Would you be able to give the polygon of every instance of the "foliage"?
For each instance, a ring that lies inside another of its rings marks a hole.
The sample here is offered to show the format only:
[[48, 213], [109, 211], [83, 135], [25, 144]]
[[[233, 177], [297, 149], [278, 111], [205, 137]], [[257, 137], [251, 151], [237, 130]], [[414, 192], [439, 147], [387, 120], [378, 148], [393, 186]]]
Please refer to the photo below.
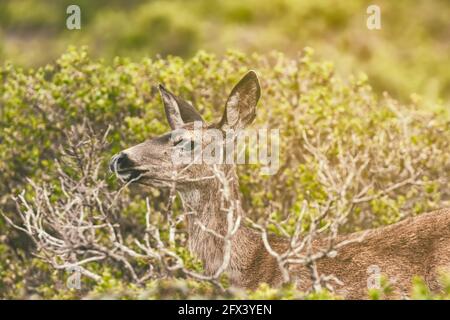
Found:
[[[449, 4], [447, 0], [424, 1], [396, 1], [380, 0], [375, 3], [381, 7], [382, 30], [368, 30], [366, 26], [367, 8], [372, 3], [365, 0], [353, 0], [340, 3], [328, 0], [273, 0], [264, 2], [253, 0], [199, 0], [191, 1], [171, 0], [116, 0], [112, 1], [66, 0], [3, 0], [0, 4], [0, 57], [25, 66], [40, 66], [55, 59], [70, 45], [89, 45], [96, 56], [111, 59], [117, 56], [140, 57], [145, 54], [166, 56], [168, 54], [191, 57], [200, 49], [221, 53], [228, 48], [239, 49], [248, 53], [255, 52], [264, 53], [274, 48], [293, 55], [306, 45], [316, 48], [323, 58], [338, 61], [337, 69], [345, 73], [356, 70], [363, 70], [370, 76], [372, 85], [379, 92], [387, 90], [397, 97], [408, 99], [411, 93], [417, 92], [425, 97], [425, 101], [449, 100], [450, 76], [448, 59], [449, 41]], [[81, 9], [82, 29], [72, 31], [65, 29], [66, 9], [70, 4], [78, 4]]]
[[[353, 206], [343, 233], [393, 223], [406, 216], [449, 205], [450, 159], [450, 116], [444, 106], [437, 104], [431, 109], [423, 108], [418, 97], [407, 103], [400, 103], [386, 95], [381, 97], [374, 93], [365, 74], [344, 79], [335, 75], [335, 68], [329, 63], [316, 61], [310, 48], [290, 59], [280, 53], [246, 55], [238, 52], [229, 52], [222, 58], [202, 51], [187, 60], [177, 57], [146, 59], [136, 62], [118, 57], [111, 63], [91, 59], [86, 50], [70, 49], [54, 63], [37, 69], [25, 69], [6, 63], [0, 70], [0, 180], [0, 211], [17, 223], [17, 209], [11, 198], [25, 190], [25, 199], [31, 200], [37, 197], [27, 177], [39, 184], [58, 185], [57, 164], [68, 141], [66, 134], [69, 128], [89, 121], [93, 131], [101, 136], [110, 126], [108, 138], [109, 147], [101, 153], [100, 175], [109, 190], [118, 190], [117, 181], [107, 174], [107, 161], [116, 152], [168, 130], [156, 85], [161, 82], [176, 93], [193, 102], [208, 121], [218, 120], [228, 93], [234, 83], [249, 69], [257, 70], [261, 80], [263, 94], [258, 107], [255, 127], [267, 126], [281, 129], [281, 168], [275, 176], [260, 176], [256, 167], [238, 167], [245, 207], [254, 221], [262, 221], [269, 216], [291, 233], [292, 222], [300, 213], [304, 199], [324, 203], [336, 192], [325, 187], [320, 173], [324, 164], [335, 172], [344, 175], [348, 169], [341, 166], [347, 156], [365, 155], [355, 165], [363, 168], [355, 183], [348, 185], [347, 194], [340, 195], [342, 200], [353, 199], [363, 183], [371, 186], [367, 191], [369, 199]], [[31, 297], [52, 298], [110, 297], [132, 298], [215, 297], [282, 298], [305, 298], [289, 286], [279, 291], [265, 286], [254, 292], [219, 292], [212, 284], [168, 277], [164, 280], [153, 280], [140, 286], [133, 284], [120, 266], [97, 262], [91, 266], [104, 279], [100, 284], [84, 278], [82, 291], [72, 291], [65, 288], [66, 273], [53, 269], [32, 256], [33, 246], [25, 236], [10, 227], [2, 217], [0, 221], [0, 296], [11, 298]], [[161, 215], [167, 208], [166, 193], [156, 190], [124, 189], [120, 219], [124, 233], [138, 238], [146, 217], [144, 195], [149, 197], [153, 212]], [[417, 281], [411, 297], [417, 298], [430, 296]], [[183, 249], [178, 248], [191, 268], [198, 268], [197, 264]], [[311, 155], [311, 149], [325, 156], [323, 164]], [[63, 199], [57, 189], [51, 195], [56, 204]], [[330, 298], [329, 293], [315, 293], [309, 298]], [[393, 182], [407, 180], [407, 184], [390, 189]], [[342, 201], [341, 207], [346, 209], [349, 203]]]

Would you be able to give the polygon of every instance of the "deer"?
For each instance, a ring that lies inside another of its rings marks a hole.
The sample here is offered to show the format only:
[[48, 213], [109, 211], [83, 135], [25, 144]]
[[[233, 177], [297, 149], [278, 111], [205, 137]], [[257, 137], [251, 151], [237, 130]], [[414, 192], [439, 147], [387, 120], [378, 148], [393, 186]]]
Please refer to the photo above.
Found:
[[[223, 208], [221, 181], [212, 173], [218, 168], [202, 162], [187, 166], [172, 162], [171, 153], [182, 140], [195, 144], [195, 136], [189, 135], [194, 129], [194, 124], [200, 124], [203, 131], [213, 129], [224, 131], [230, 129], [241, 130], [251, 124], [256, 116], [256, 107], [261, 94], [261, 88], [255, 71], [249, 71], [233, 88], [225, 104], [225, 108], [221, 121], [208, 125], [197, 110], [188, 102], [170, 92], [162, 85], [158, 85], [166, 116], [171, 131], [119, 152], [111, 158], [110, 167], [122, 181], [161, 189], [170, 188], [174, 180], [173, 172], [183, 172], [183, 179], [176, 179], [175, 188], [184, 207], [194, 214], [187, 215], [188, 243], [190, 252], [203, 262], [205, 274], [214, 274], [222, 267], [224, 258], [224, 239], [216, 236], [226, 234], [229, 222]], [[393, 299], [408, 297], [414, 276], [421, 276], [431, 290], [437, 291], [441, 290], [438, 279], [441, 270], [448, 270], [450, 266], [450, 209], [446, 208], [404, 219], [394, 224], [364, 231], [364, 237], [358, 241], [351, 241], [359, 238], [362, 232], [339, 235], [339, 240], [349, 241], [349, 244], [340, 248], [335, 256], [325, 256], [317, 261], [318, 273], [332, 274], [340, 280], [344, 299], [368, 299], [368, 268], [374, 265], [392, 281]], [[262, 282], [274, 287], [282, 286], [283, 276], [275, 257], [268, 251], [259, 232], [241, 223], [230, 240], [231, 250], [228, 263], [224, 269], [232, 285], [244, 289], [255, 290]], [[246, 217], [242, 205], [235, 164], [220, 164], [220, 171], [227, 177], [229, 197], [234, 205], [234, 216]], [[304, 265], [294, 265], [288, 270], [299, 280], [297, 286], [299, 290], [307, 290], [311, 285], [310, 271]], [[270, 236], [271, 247], [277, 252], [283, 252], [288, 245], [288, 240], [278, 236]], [[326, 244], [324, 239], [314, 239], [313, 248], [319, 249]], [[181, 129], [185, 132], [182, 139], [174, 139], [174, 132]]]

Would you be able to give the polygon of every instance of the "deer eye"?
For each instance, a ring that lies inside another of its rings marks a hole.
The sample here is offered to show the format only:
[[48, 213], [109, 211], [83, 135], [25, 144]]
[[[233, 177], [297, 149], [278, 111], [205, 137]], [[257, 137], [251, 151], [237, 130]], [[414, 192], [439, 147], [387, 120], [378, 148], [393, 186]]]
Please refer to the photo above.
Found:
[[181, 139], [177, 139], [179, 140], [175, 140], [173, 143], [173, 146], [177, 146], [178, 145], [185, 140]]
[[173, 147], [174, 146], [181, 146], [184, 148], [182, 149], [190, 150], [194, 150], [197, 146], [198, 145], [194, 140], [188, 139], [181, 139], [174, 141]]

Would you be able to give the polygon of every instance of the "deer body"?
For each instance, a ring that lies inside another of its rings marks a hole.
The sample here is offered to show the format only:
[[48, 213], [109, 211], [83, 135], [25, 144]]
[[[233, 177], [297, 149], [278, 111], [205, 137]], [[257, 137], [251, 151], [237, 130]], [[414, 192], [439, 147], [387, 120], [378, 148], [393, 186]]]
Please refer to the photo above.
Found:
[[[443, 209], [403, 220], [395, 224], [370, 230], [366, 234], [361, 242], [355, 242], [343, 247], [334, 258], [326, 257], [317, 261], [319, 274], [334, 274], [343, 284], [335, 288], [338, 293], [348, 299], [363, 299], [368, 297], [368, 284], [374, 268], [387, 278], [394, 290], [390, 298], [402, 298], [409, 295], [414, 276], [422, 276], [429, 288], [435, 291], [439, 290], [438, 278], [440, 269], [450, 268], [450, 209]], [[233, 285], [253, 290], [261, 283], [267, 283], [275, 287], [281, 285], [283, 278], [275, 258], [266, 250], [260, 234], [242, 225], [232, 241], [232, 254], [227, 272]], [[219, 189], [212, 184], [194, 196], [181, 192], [181, 197], [184, 206], [203, 213], [200, 219], [204, 225], [220, 234], [225, 234], [226, 219], [216, 205], [220, 202]], [[196, 226], [193, 221], [189, 221], [189, 248], [203, 263], [207, 273], [213, 274], [221, 264], [223, 259], [223, 241]], [[311, 286], [311, 278], [309, 270], [305, 267], [296, 265], [291, 272], [293, 277], [298, 279], [299, 289], [306, 290]], [[287, 241], [277, 237], [271, 241], [272, 247], [279, 253], [283, 252], [288, 245]], [[361, 232], [340, 236], [339, 241], [360, 237]], [[316, 240], [312, 246], [317, 250], [326, 246], [326, 241]]]
[[[230, 224], [224, 208], [232, 204], [232, 218], [244, 217], [245, 213], [241, 206], [237, 175], [233, 165], [219, 165], [228, 182], [227, 200], [223, 196], [223, 187], [216, 177], [210, 178], [213, 170], [211, 165], [201, 164], [182, 166], [173, 163], [169, 153], [182, 141], [172, 135], [166, 134], [125, 150], [112, 158], [111, 169], [123, 180], [163, 188], [171, 187], [175, 183], [187, 215], [189, 249], [203, 262], [206, 274], [213, 275], [224, 266], [227, 229]], [[342, 283], [336, 287], [337, 291], [346, 298], [357, 299], [367, 298], [368, 282], [371, 276], [370, 271], [374, 268], [387, 277], [394, 289], [392, 297], [399, 298], [408, 295], [413, 275], [421, 275], [432, 290], [439, 290], [438, 273], [441, 268], [450, 268], [450, 209], [443, 209], [404, 220], [392, 225], [367, 231], [362, 241], [355, 241], [339, 249], [336, 257], [325, 257], [317, 261], [318, 273], [335, 275]], [[224, 116], [218, 124], [207, 126], [193, 107], [161, 86], [160, 89], [168, 121], [173, 131], [184, 129], [183, 137], [193, 145], [195, 139], [190, 135], [195, 121], [200, 121], [205, 128], [234, 129], [242, 129], [254, 119], [256, 106], [261, 91], [255, 72], [249, 72], [233, 89], [227, 102]], [[224, 267], [233, 285], [254, 290], [262, 282], [278, 287], [283, 281], [283, 276], [276, 258], [267, 250], [260, 234], [241, 223], [227, 243], [231, 248], [228, 261]], [[312, 285], [311, 273], [306, 266], [297, 264], [289, 266], [290, 273], [298, 282], [299, 289], [305, 290]], [[268, 241], [275, 252], [282, 254], [290, 245], [286, 239], [272, 236]], [[316, 239], [312, 244], [314, 251], [326, 247], [326, 239]], [[360, 237], [361, 232], [340, 236], [338, 240], [351, 240]], [[182, 178], [174, 179], [174, 172], [182, 173]]]

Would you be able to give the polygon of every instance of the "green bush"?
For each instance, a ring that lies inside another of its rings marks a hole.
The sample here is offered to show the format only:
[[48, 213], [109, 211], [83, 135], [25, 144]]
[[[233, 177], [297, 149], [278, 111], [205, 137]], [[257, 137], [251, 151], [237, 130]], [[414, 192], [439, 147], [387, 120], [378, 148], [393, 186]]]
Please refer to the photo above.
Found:
[[[449, 204], [450, 160], [450, 115], [444, 106], [436, 105], [431, 109], [422, 107], [420, 97], [415, 97], [409, 104], [401, 104], [386, 95], [380, 97], [374, 93], [365, 74], [344, 79], [336, 76], [333, 64], [315, 61], [311, 49], [306, 49], [295, 58], [287, 58], [283, 54], [249, 55], [231, 51], [221, 58], [203, 51], [186, 60], [176, 57], [152, 59], [146, 57], [137, 63], [124, 58], [116, 58], [111, 64], [91, 59], [86, 50], [71, 49], [54, 63], [34, 70], [7, 64], [0, 69], [0, 181], [0, 210], [7, 216], [17, 222], [17, 211], [11, 196], [24, 191], [28, 200], [36, 196], [26, 178], [39, 183], [57, 184], [56, 159], [61, 159], [61, 148], [67, 144], [66, 133], [70, 127], [88, 120], [95, 132], [102, 135], [110, 125], [109, 147], [102, 155], [104, 162], [101, 175], [111, 190], [118, 189], [117, 182], [108, 175], [106, 161], [118, 151], [168, 130], [156, 85], [161, 83], [193, 103], [208, 121], [219, 120], [226, 97], [233, 84], [249, 69], [255, 69], [261, 78], [262, 97], [258, 106], [255, 127], [279, 128], [281, 135], [281, 168], [275, 176], [260, 176], [256, 167], [244, 166], [238, 167], [245, 207], [253, 220], [260, 221], [270, 216], [291, 232], [292, 221], [299, 212], [304, 200], [323, 203], [335, 192], [325, 186], [320, 175], [321, 165], [311, 154], [306, 141], [325, 157], [327, 165], [342, 179], [349, 171], [343, 164], [347, 158], [365, 155], [354, 164], [362, 168], [364, 160], [368, 161], [361, 173], [347, 188], [347, 193], [341, 197], [336, 209], [345, 210], [362, 185], [371, 185], [366, 194], [374, 196], [372, 200], [358, 204], [352, 208], [343, 233], [393, 223], [408, 215], [414, 215]], [[142, 298], [212, 296], [219, 295], [211, 285], [190, 280], [150, 281], [145, 288], [134, 286], [118, 267], [99, 263], [91, 266], [105, 279], [102, 284], [85, 281], [83, 291], [73, 292], [64, 288], [65, 274], [61, 271], [56, 271], [32, 257], [33, 247], [24, 235], [12, 229], [3, 218], [0, 222], [0, 296], [10, 298], [30, 297], [53, 298], [73, 298], [105, 296]], [[125, 191], [127, 204], [121, 218], [131, 234], [141, 231], [145, 206], [142, 195], [149, 191], [139, 190]], [[260, 290], [250, 293], [235, 292], [236, 297], [263, 298], [289, 298], [302, 296], [290, 287], [280, 291], [262, 286]], [[165, 195], [153, 190], [150, 195], [155, 212], [162, 211]], [[388, 192], [388, 186], [411, 177], [411, 182]], [[416, 284], [412, 297], [420, 297], [422, 289]], [[313, 298], [330, 298], [327, 292], [309, 296]], [[59, 201], [56, 192], [53, 201]]]
[[[377, 92], [388, 91], [405, 102], [414, 91], [424, 96], [426, 102], [443, 100], [449, 102], [450, 75], [448, 57], [449, 2], [445, 0], [425, 1], [400, 1], [378, 0], [376, 4], [381, 8], [382, 30], [368, 30], [366, 25], [368, 1], [358, 0], [339, 2], [327, 0], [273, 0], [264, 2], [253, 0], [197, 0], [193, 1], [135, 0], [94, 1], [84, 0], [3, 0], [0, 4], [0, 57], [25, 66], [41, 66], [54, 60], [70, 45], [90, 45], [95, 56], [111, 60], [116, 56], [140, 57], [172, 54], [187, 58], [192, 57], [200, 48], [220, 54], [229, 48], [242, 50], [247, 53], [264, 53], [274, 48], [293, 56], [306, 45], [316, 48], [321, 57], [338, 61], [337, 70], [346, 74], [355, 70], [363, 70], [370, 76], [372, 85]], [[65, 28], [66, 8], [73, 3], [79, 5], [82, 13], [82, 30], [69, 31]]]

